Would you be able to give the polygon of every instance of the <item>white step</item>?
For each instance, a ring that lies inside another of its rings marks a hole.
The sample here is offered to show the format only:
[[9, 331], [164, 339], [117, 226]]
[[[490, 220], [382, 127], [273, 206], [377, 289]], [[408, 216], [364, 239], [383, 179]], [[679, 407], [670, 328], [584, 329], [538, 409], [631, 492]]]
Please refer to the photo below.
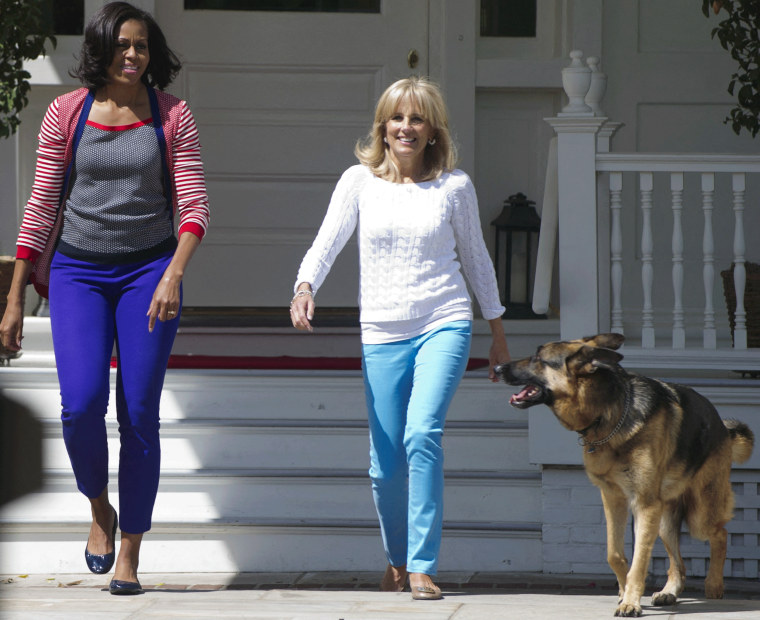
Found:
[[[287, 419], [318, 421], [325, 420], [347, 420], [366, 421], [366, 404], [361, 373], [357, 371], [169, 370], [166, 375], [161, 405], [162, 421], [176, 420]], [[453, 400], [447, 420], [474, 422], [527, 422], [527, 414], [509, 406], [510, 387], [488, 381], [485, 369], [467, 372]], [[12, 367], [0, 369], [0, 387], [5, 395], [30, 408], [38, 419], [58, 420], [60, 415], [59, 385], [55, 368], [33, 368]], [[115, 420], [114, 393], [115, 371], [111, 372], [112, 388], [108, 416]]]
[[[358, 327], [317, 327], [313, 333], [299, 332], [291, 327], [237, 327], [233, 325], [197, 326], [181, 322], [172, 352], [176, 355], [276, 356], [331, 357], [357, 357], [361, 356], [360, 343], [360, 332]], [[55, 367], [49, 318], [27, 316], [24, 322], [23, 354], [19, 359], [11, 361], [11, 367]], [[503, 321], [505, 331], [508, 335], [510, 351], [514, 359], [533, 354], [537, 346], [548, 341], [557, 340], [559, 335], [559, 320]], [[487, 358], [491, 341], [488, 323], [481, 319], [473, 322], [471, 357]]]
[[[353, 525], [340, 522], [311, 527], [285, 526], [276, 524], [199, 526], [182, 523], [157, 524], [145, 537], [141, 550], [140, 567], [146, 572], [193, 572], [201, 568], [205, 572], [279, 572], [308, 571], [326, 571], [383, 570], [385, 563], [378, 526], [359, 523]], [[514, 531], [470, 529], [463, 527], [444, 528], [439, 571], [497, 571], [536, 572], [541, 570], [541, 527]], [[41, 528], [35, 524], [3, 527], [0, 561], [0, 574], [53, 573], [81, 573], [84, 569], [83, 552], [88, 528], [81, 526], [64, 526]]]
[[[291, 373], [195, 371], [168, 371], [162, 402], [162, 466], [167, 469], [323, 468], [327, 466], [339, 469], [365, 469], [368, 465], [368, 435], [362, 379], [359, 373]], [[467, 374], [451, 406], [444, 439], [447, 470], [538, 470], [528, 463], [527, 420], [524, 414], [508, 406], [509, 388], [489, 382], [482, 371]], [[30, 409], [43, 424], [45, 468], [62, 469], [68, 467], [68, 457], [60, 437], [60, 400], [55, 369], [3, 369], [3, 393]], [[118, 434], [112, 395], [107, 420], [112, 468], [118, 453]]]
[[[162, 466], [167, 469], [227, 469], [234, 470], [263, 467], [279, 470], [307, 468], [321, 468], [327, 465], [340, 469], [361, 469], [369, 466], [369, 441], [367, 428], [334, 425], [321, 428], [303, 425], [286, 427], [280, 426], [218, 426], [163, 423], [161, 428]], [[444, 443], [446, 467], [452, 470], [470, 471], [518, 469], [522, 463], [527, 462], [527, 429], [505, 429], [488, 427], [475, 431], [467, 427], [455, 427], [452, 423], [445, 432]], [[69, 459], [58, 428], [46, 424], [43, 442], [44, 465], [45, 469], [62, 469], [68, 466]], [[109, 423], [109, 456], [112, 469], [117, 469], [119, 445], [116, 429]]]
[[[370, 482], [366, 472], [304, 471], [299, 475], [273, 475], [269, 471], [240, 473], [228, 471], [184, 472], [163, 471], [153, 518], [156, 523], [184, 522], [190, 524], [213, 524], [223, 522], [259, 522], [263, 520], [295, 520], [306, 523], [327, 519], [372, 520], [376, 518]], [[540, 510], [540, 474], [482, 472], [478, 475], [449, 474], [446, 481], [444, 501], [446, 520], [452, 522], [530, 522]], [[71, 472], [61, 472], [53, 476], [48, 475], [48, 483], [42, 488], [0, 508], [0, 523], [83, 523], [89, 520], [89, 510], [85, 499], [76, 489]], [[118, 510], [118, 492], [113, 488], [111, 501]]]
[[[363, 383], [360, 372], [180, 371], [168, 371], [162, 401], [162, 476], [154, 519], [141, 562], [156, 570], [369, 570], [382, 569], [382, 550], [368, 476], [369, 444]], [[444, 440], [446, 458], [445, 533], [441, 561], [450, 569], [540, 571], [541, 492], [539, 468], [528, 462], [527, 417], [508, 405], [509, 389], [489, 383], [485, 371], [468, 372], [450, 409]], [[55, 368], [1, 368], [2, 393], [31, 409], [42, 426], [46, 487], [0, 509], [0, 572], [81, 571], [82, 543], [89, 527], [86, 501], [77, 493], [61, 436], [59, 393]], [[112, 404], [107, 415], [113, 503], [118, 507], [116, 474], [119, 438]]]

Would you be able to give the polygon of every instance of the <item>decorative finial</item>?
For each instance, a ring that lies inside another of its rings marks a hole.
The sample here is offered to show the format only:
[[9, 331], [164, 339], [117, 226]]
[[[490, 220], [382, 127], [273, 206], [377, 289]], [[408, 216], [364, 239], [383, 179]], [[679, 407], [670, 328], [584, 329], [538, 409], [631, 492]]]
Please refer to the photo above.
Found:
[[591, 69], [582, 63], [583, 52], [579, 50], [572, 50], [570, 54], [571, 61], [570, 65], [562, 70], [562, 83], [569, 100], [568, 104], [562, 110], [562, 114], [579, 114], [588, 115], [592, 114], [592, 109], [583, 101], [591, 85]]
[[603, 98], [606, 91], [607, 77], [599, 68], [600, 59], [593, 56], [587, 59], [587, 64], [591, 71], [591, 83], [588, 91], [584, 99], [585, 103], [591, 108], [595, 116], [605, 116], [600, 106], [600, 103]]

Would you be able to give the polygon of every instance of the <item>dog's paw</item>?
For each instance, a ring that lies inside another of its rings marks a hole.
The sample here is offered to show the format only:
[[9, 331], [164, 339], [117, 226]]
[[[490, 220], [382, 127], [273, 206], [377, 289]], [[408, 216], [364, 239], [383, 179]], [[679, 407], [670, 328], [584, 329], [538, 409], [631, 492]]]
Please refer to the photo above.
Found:
[[705, 583], [705, 594], [706, 598], [711, 599], [722, 599], [724, 595], [724, 586], [722, 582], [718, 584], [713, 584]]
[[642, 610], [639, 604], [621, 603], [617, 608], [614, 615], [617, 617], [642, 617]]
[[661, 591], [652, 595], [652, 606], [671, 606], [675, 604], [677, 600], [676, 595], [665, 591]]

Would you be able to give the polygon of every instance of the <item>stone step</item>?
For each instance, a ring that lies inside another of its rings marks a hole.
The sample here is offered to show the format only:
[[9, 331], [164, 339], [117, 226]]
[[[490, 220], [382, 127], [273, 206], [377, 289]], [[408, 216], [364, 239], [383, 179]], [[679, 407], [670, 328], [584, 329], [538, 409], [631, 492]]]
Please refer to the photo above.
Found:
[[[322, 427], [306, 426], [285, 426], [220, 425], [163, 423], [162, 428], [162, 466], [167, 469], [234, 469], [265, 468], [280, 469], [333, 467], [339, 469], [365, 469], [369, 463], [369, 448], [368, 431], [364, 426], [331, 425]], [[537, 467], [528, 465], [527, 428], [492, 427], [476, 429], [449, 424], [444, 439], [446, 466], [453, 471], [510, 470], [525, 469], [537, 472]], [[45, 425], [43, 439], [44, 469], [64, 469], [69, 465], [69, 459], [57, 425]], [[119, 441], [115, 427], [109, 424], [109, 452], [112, 469], [118, 466]]]
[[[377, 521], [332, 522], [327, 520], [304, 525], [294, 521], [277, 521], [251, 523], [231, 522], [199, 525], [176, 522], [157, 523], [145, 537], [141, 550], [140, 567], [145, 572], [270, 572], [360, 570], [383, 571], [385, 562]], [[541, 570], [541, 527], [535, 524], [493, 523], [486, 529], [482, 524], [448, 523], [444, 525], [439, 571], [497, 571], [536, 572]], [[84, 569], [83, 551], [88, 531], [85, 524], [24, 523], [3, 526], [0, 544], [0, 574], [81, 573]], [[105, 584], [110, 577], [103, 576]]]
[[[239, 571], [331, 569], [383, 570], [384, 561], [368, 476], [369, 446], [362, 373], [334, 371], [224, 371], [172, 370], [167, 373], [162, 403], [162, 477], [153, 525], [140, 560], [153, 571]], [[541, 493], [539, 467], [528, 462], [527, 419], [523, 413], [508, 407], [509, 388], [488, 382], [485, 371], [468, 372], [450, 410], [444, 441], [446, 457], [445, 538], [441, 560], [451, 568], [467, 566], [519, 571], [540, 570]], [[82, 545], [88, 528], [86, 504], [75, 488], [61, 434], [58, 384], [54, 368], [10, 368], [2, 369], [2, 392], [30, 409], [41, 425], [46, 487], [7, 506], [0, 513], [0, 572], [81, 572]], [[113, 504], [117, 505], [118, 434], [113, 404], [107, 414]]]
[[[166, 375], [161, 405], [161, 417], [163, 421], [175, 420], [288, 419], [320, 421], [324, 419], [366, 421], [366, 404], [362, 377], [360, 371], [169, 370]], [[485, 369], [466, 372], [450, 408], [447, 421], [500, 422], [504, 421], [527, 422], [527, 414], [508, 406], [508, 399], [515, 389], [488, 381]], [[60, 396], [56, 368], [28, 368], [12, 367], [0, 369], [0, 382], [4, 395], [30, 408], [38, 419], [58, 420], [60, 415]], [[115, 397], [112, 389], [108, 416], [115, 416]], [[112, 388], [115, 384], [115, 371], [112, 371]]]
[[[173, 349], [173, 354], [182, 355], [273, 356], [292, 355], [311, 357], [340, 357], [361, 355], [360, 330], [358, 326], [342, 327], [334, 325], [317, 327], [313, 333], [299, 332], [290, 326], [272, 327], [242, 325], [235, 321], [228, 321], [222, 314], [209, 320], [195, 320], [188, 314], [182, 317]], [[560, 327], [558, 319], [503, 321], [508, 336], [511, 354], [516, 358], [531, 355], [537, 346], [545, 342], [558, 339]], [[23, 357], [10, 363], [15, 367], [54, 366], [52, 337], [49, 318], [26, 316], [24, 323]], [[484, 319], [473, 321], [472, 357], [487, 357], [491, 341], [489, 324]], [[287, 322], [287, 309], [281, 314]]]
[[[306, 522], [323, 519], [341, 520], [374, 519], [376, 515], [367, 472], [324, 471], [236, 472], [228, 471], [166, 471], [162, 473], [158, 497], [153, 516], [155, 522], [181, 522], [191, 524], [212, 524], [222, 521], [258, 521], [262, 519], [294, 519]], [[541, 511], [540, 473], [519, 472], [474, 472], [469, 475], [453, 472], [447, 474], [444, 499], [446, 520], [460, 522], [485, 523], [494, 522], [531, 522]], [[0, 524], [35, 522], [46, 523], [77, 522], [89, 519], [86, 501], [76, 488], [71, 472], [47, 473], [47, 482], [44, 487], [2, 507], [0, 511]], [[118, 510], [118, 489], [113, 488], [111, 501]]]

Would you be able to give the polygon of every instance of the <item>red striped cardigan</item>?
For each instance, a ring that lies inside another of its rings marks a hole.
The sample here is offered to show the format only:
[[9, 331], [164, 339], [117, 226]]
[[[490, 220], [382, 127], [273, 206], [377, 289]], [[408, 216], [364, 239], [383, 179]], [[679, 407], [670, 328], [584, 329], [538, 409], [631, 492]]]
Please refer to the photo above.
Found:
[[[31, 196], [26, 206], [17, 242], [17, 257], [35, 262], [45, 248], [55, 224], [65, 171], [72, 157], [72, 142], [79, 114], [88, 91], [84, 87], [56, 98], [50, 105], [43, 120], [39, 136], [36, 171]], [[194, 119], [186, 102], [161, 91], [156, 91], [167, 147], [167, 163], [172, 181], [174, 210], [179, 214], [179, 235], [189, 231], [202, 239], [209, 223], [209, 208], [197, 129]]]

